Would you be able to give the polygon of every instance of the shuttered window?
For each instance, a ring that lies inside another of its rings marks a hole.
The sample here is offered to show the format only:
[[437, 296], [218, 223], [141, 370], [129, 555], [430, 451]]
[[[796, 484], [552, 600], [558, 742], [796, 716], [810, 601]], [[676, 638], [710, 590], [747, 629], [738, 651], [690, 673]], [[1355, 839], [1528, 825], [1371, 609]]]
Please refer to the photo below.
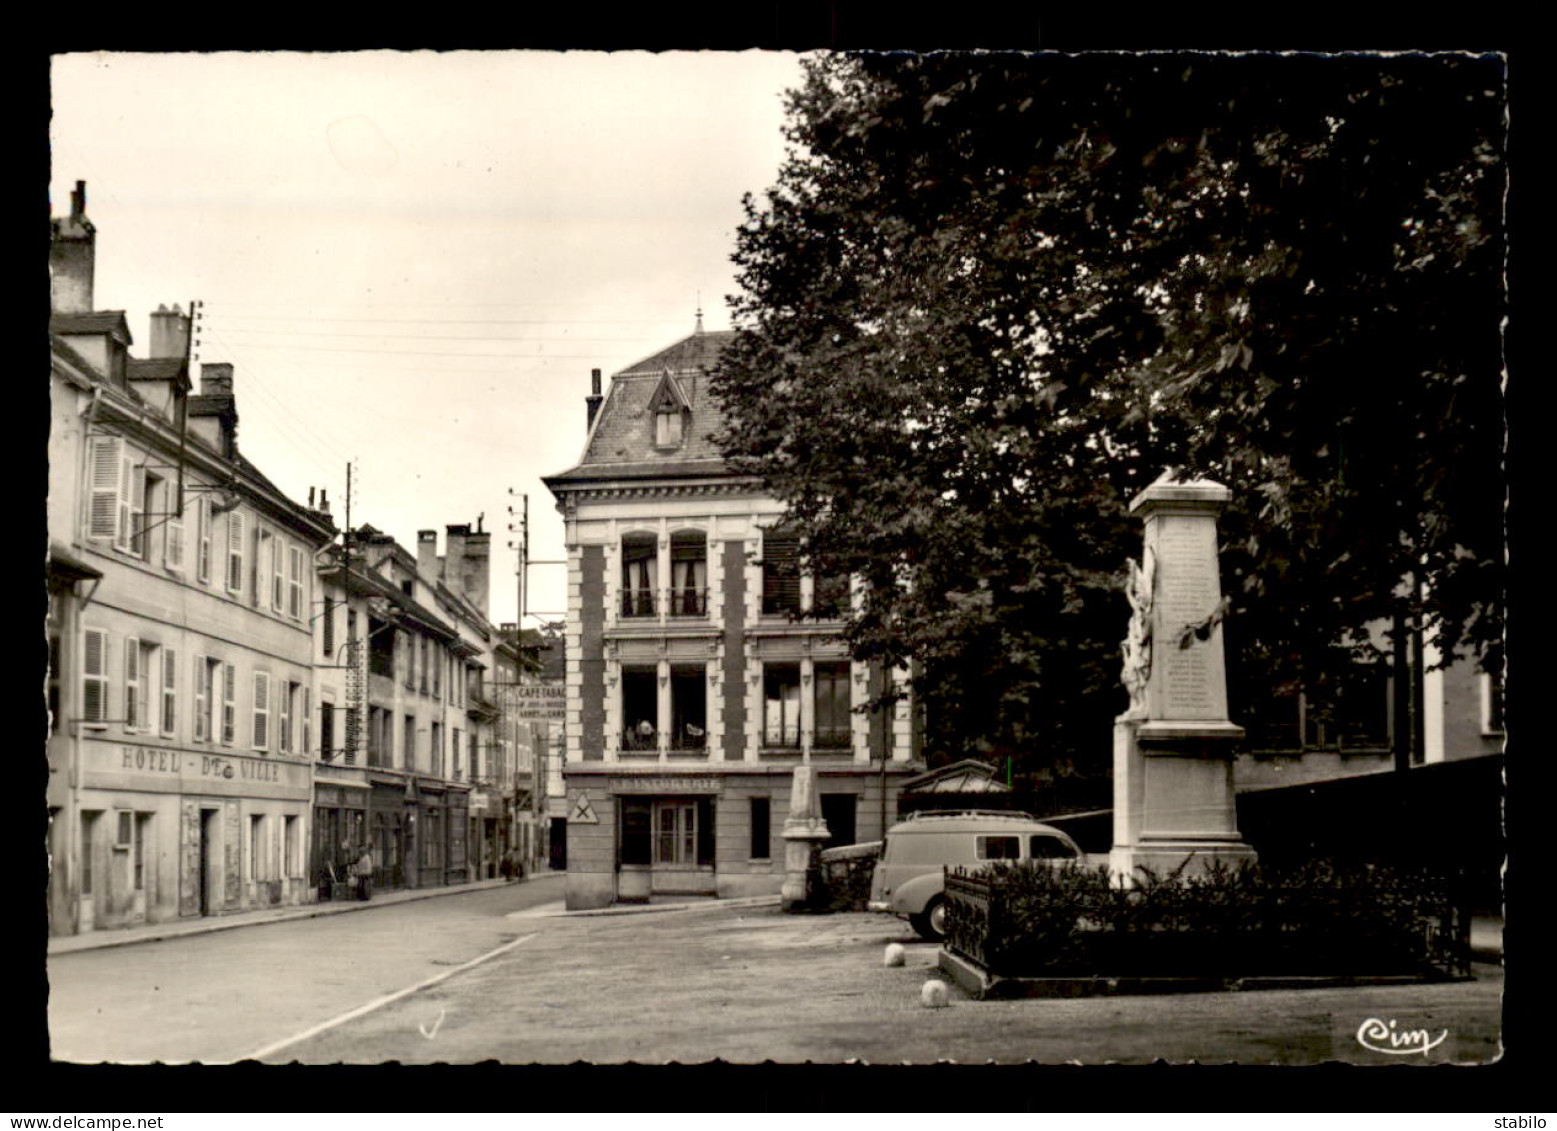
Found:
[[195, 717], [194, 740], [198, 742], [210, 741], [211, 735], [211, 701], [212, 661], [202, 655], [197, 655], [194, 659], [194, 670], [195, 682], [194, 691]]
[[[185, 567], [185, 523], [178, 513], [180, 509], [180, 499], [173, 499], [168, 508], [172, 514], [166, 519], [165, 532], [164, 565], [171, 570], [182, 571]], [[174, 483], [169, 488], [169, 494], [178, 489]]]
[[230, 746], [235, 743], [236, 731], [236, 672], [234, 664], [224, 662], [221, 666], [222, 674], [222, 744]]
[[124, 701], [123, 724], [126, 729], [133, 730], [142, 726], [141, 701], [141, 652], [139, 639], [131, 637], [125, 639], [124, 650]]
[[213, 522], [209, 497], [203, 494], [198, 496], [195, 504], [197, 529], [197, 578], [201, 583], [208, 584], [211, 579], [213, 555], [212, 530]]
[[89, 722], [103, 722], [107, 720], [110, 689], [110, 682], [107, 672], [107, 656], [108, 640], [106, 631], [86, 629], [84, 633], [83, 662], [83, 718]]
[[286, 580], [284, 570], [286, 546], [281, 538], [271, 538], [272, 610], [279, 613], [285, 608]]
[[170, 648], [163, 651], [162, 676], [161, 717], [160, 731], [165, 736], [173, 736], [176, 730], [177, 712], [176, 708], [177, 682], [177, 673], [176, 652]]
[[312, 719], [311, 688], [306, 685], [302, 689], [301, 736], [300, 752], [306, 755], [311, 754], [311, 725]]
[[277, 744], [278, 752], [285, 754], [292, 752], [292, 723], [294, 698], [298, 685], [289, 681], [282, 681], [280, 688], [278, 710], [279, 714]]
[[799, 541], [796, 535], [780, 531], [769, 531], [764, 534], [762, 553], [763, 591], [762, 612], [766, 614], [797, 614], [800, 609]]
[[244, 561], [244, 516], [236, 511], [227, 515], [227, 554], [226, 589], [235, 594], [241, 593], [243, 581]]
[[117, 545], [120, 539], [120, 489], [123, 470], [123, 445], [119, 437], [96, 437], [93, 441], [91, 456], [91, 484], [88, 529], [89, 537], [112, 540]]
[[302, 619], [304, 614], [304, 594], [303, 590], [304, 560], [303, 550], [299, 547], [288, 546], [288, 604], [287, 609], [288, 615], [295, 619]]
[[270, 674], [265, 672], [255, 672], [254, 677], [253, 718], [253, 747], [257, 750], [263, 751], [268, 749], [269, 741], [270, 706], [269, 702], [270, 684]]

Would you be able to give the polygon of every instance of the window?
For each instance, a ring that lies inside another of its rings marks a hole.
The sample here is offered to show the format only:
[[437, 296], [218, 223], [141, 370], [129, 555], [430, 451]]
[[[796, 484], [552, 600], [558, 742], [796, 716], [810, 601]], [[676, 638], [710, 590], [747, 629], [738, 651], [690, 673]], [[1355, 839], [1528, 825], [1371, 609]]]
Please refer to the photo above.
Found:
[[300, 752], [306, 755], [312, 754], [311, 739], [311, 721], [312, 717], [311, 690], [310, 686], [304, 685], [302, 689], [302, 709], [301, 714], [302, 724]]
[[978, 860], [1011, 860], [1018, 859], [1020, 855], [1020, 837], [1015, 835], [978, 835], [976, 839], [976, 855]]
[[145, 874], [145, 852], [149, 831], [149, 827], [154, 815], [150, 813], [134, 813], [132, 817], [134, 824], [132, 854], [132, 879], [134, 891], [146, 891]]
[[279, 695], [277, 747], [279, 753], [291, 754], [293, 745], [292, 722], [295, 713], [296, 697], [300, 685], [292, 681], [282, 681]]
[[121, 438], [100, 436], [93, 439], [91, 453], [91, 483], [88, 522], [88, 537], [110, 540], [115, 546], [123, 546], [128, 535], [130, 502], [127, 462]]
[[268, 749], [270, 734], [270, 674], [265, 672], [254, 672], [253, 714], [253, 733], [252, 737], [254, 750], [264, 751]]
[[235, 511], [227, 516], [226, 590], [234, 594], [240, 594], [242, 590], [244, 567], [244, 515]]
[[416, 748], [416, 735], [415, 718], [411, 715], [404, 716], [403, 733], [404, 769], [413, 770], [417, 769]]
[[325, 760], [333, 759], [337, 752], [334, 733], [335, 705], [325, 700], [320, 706], [320, 756]]
[[675, 408], [663, 408], [655, 413], [655, 447], [675, 447], [681, 444], [683, 437], [684, 416], [682, 410]]
[[177, 671], [176, 652], [171, 649], [164, 649], [162, 663], [161, 721], [160, 730], [162, 735], [172, 737], [176, 731], [177, 711], [176, 707], [177, 685]]
[[656, 615], [655, 590], [657, 583], [657, 539], [651, 533], [634, 533], [623, 536], [622, 549], [621, 616], [626, 617], [652, 617]]
[[1034, 834], [1029, 837], [1029, 858], [1044, 860], [1073, 859], [1077, 854], [1071, 846], [1057, 837], [1043, 834]]
[[133, 828], [134, 816], [133, 812], [122, 810], [116, 810], [116, 830], [115, 849], [129, 849], [133, 842]]
[[799, 540], [795, 534], [771, 529], [764, 534], [762, 555], [762, 613], [770, 615], [796, 615], [800, 610]]
[[707, 536], [701, 531], [676, 531], [670, 539], [671, 569], [670, 612], [674, 616], [704, 616], [707, 612]]
[[452, 757], [452, 778], [456, 781], [461, 780], [462, 768], [462, 758], [463, 752], [460, 728], [454, 727], [452, 731], [451, 747]]
[[445, 656], [440, 648], [429, 645], [432, 659], [431, 667], [432, 681], [432, 694], [434, 698], [441, 698], [441, 675], [445, 662]]
[[287, 546], [280, 537], [272, 537], [271, 542], [271, 602], [272, 610], [278, 613], [282, 612], [286, 606], [287, 579], [285, 571]]
[[131, 552], [145, 559], [150, 560], [150, 529], [158, 510], [157, 502], [161, 480], [147, 471], [143, 465], [132, 469]]
[[830, 834], [829, 839], [823, 847], [838, 847], [856, 843], [858, 796], [852, 793], [822, 793], [819, 797], [821, 814]]
[[621, 863], [625, 865], [645, 866], [651, 864], [653, 806], [648, 798], [621, 797], [620, 802], [621, 826], [620, 845]]
[[771, 826], [770, 799], [765, 797], [750, 799], [750, 840], [749, 857], [754, 860], [765, 860], [770, 858], [771, 850]]
[[[183, 500], [179, 497], [171, 500], [166, 508], [170, 513], [165, 522], [164, 565], [168, 570], [181, 571], [185, 568], [185, 524], [180, 512]], [[176, 489], [170, 486], [167, 493], [171, 494]]]
[[394, 674], [394, 652], [395, 634], [389, 632], [387, 623], [370, 616], [368, 622], [368, 653], [370, 674], [392, 679]]
[[212, 531], [213, 521], [209, 496], [201, 494], [196, 497], [195, 510], [197, 537], [197, 578], [203, 584], [210, 584], [213, 554], [212, 541]]
[[301, 860], [300, 843], [300, 824], [295, 816], [288, 815], [283, 817], [284, 827], [283, 849], [284, 853], [284, 875], [288, 878], [296, 878], [301, 876], [300, 864]]
[[468, 734], [470, 772], [473, 780], [480, 778], [479, 750], [477, 734], [473, 731]]
[[768, 747], [798, 747], [800, 743], [800, 690], [799, 667], [797, 663], [764, 664], [764, 719], [763, 742]]
[[48, 642], [49, 654], [48, 687], [48, 705], [51, 733], [59, 733], [61, 726], [60, 710], [61, 706], [60, 682], [61, 676], [61, 639], [58, 624], [52, 623], [53, 611], [51, 600], [51, 619]]
[[402, 639], [406, 659], [405, 680], [405, 687], [409, 690], [415, 690], [416, 648], [415, 639], [408, 635], [397, 632], [396, 637]]
[[444, 776], [445, 751], [443, 745], [443, 728], [441, 723], [434, 721], [431, 725], [431, 771], [434, 776], [440, 777]]
[[1480, 678], [1482, 693], [1482, 731], [1484, 735], [1501, 735], [1506, 733], [1505, 722], [1505, 701], [1503, 673], [1500, 671], [1496, 673], [1482, 673]]
[[428, 671], [431, 656], [430, 641], [427, 637], [419, 637], [420, 657], [420, 667], [418, 687], [421, 694], [427, 694], [429, 688]]
[[814, 665], [815, 721], [813, 748], [824, 749], [848, 749], [852, 741], [849, 668], [848, 661], [836, 662], [819, 662]]
[[247, 867], [246, 879], [252, 883], [261, 880], [261, 862], [263, 858], [262, 844], [263, 828], [263, 817], [259, 815], [250, 815], [249, 824], [249, 849], [246, 862]]
[[821, 619], [835, 619], [841, 617], [848, 611], [850, 599], [849, 577], [845, 574], [830, 574], [814, 578], [812, 603], [812, 614]]
[[198, 742], [210, 741], [212, 737], [212, 716], [213, 690], [217, 661], [208, 657], [196, 655], [194, 669], [195, 684], [194, 691], [195, 717], [194, 740]]
[[95, 835], [97, 822], [102, 811], [89, 811], [83, 810], [80, 815], [80, 895], [89, 896], [93, 894], [95, 875]]
[[1386, 664], [1358, 662], [1318, 677], [1300, 691], [1249, 696], [1245, 717], [1248, 748], [1255, 751], [1347, 750], [1385, 750], [1391, 747], [1390, 680]]
[[334, 629], [335, 601], [333, 595], [328, 593], [324, 595], [323, 603], [322, 624], [321, 628], [322, 652], [324, 658], [329, 658], [334, 650]]
[[672, 667], [670, 684], [671, 698], [671, 726], [670, 747], [674, 750], [686, 752], [704, 751], [707, 747], [707, 678], [704, 666]]
[[131, 637], [125, 639], [124, 648], [125, 667], [123, 725], [128, 730], [139, 730], [145, 723], [145, 700], [141, 677], [142, 661], [142, 648], [139, 639]]
[[273, 540], [269, 531], [256, 526], [253, 537], [253, 558], [250, 596], [253, 607], [261, 607], [265, 602], [265, 594], [271, 590], [269, 575], [273, 566]]
[[656, 669], [652, 668], [624, 668], [621, 675], [622, 699], [623, 751], [657, 751], [658, 714]]
[[83, 717], [86, 722], [98, 723], [107, 722], [109, 711], [110, 681], [107, 674], [107, 632], [87, 628], [84, 633], [83, 662]]
[[221, 741], [223, 745], [232, 746], [236, 740], [236, 670], [234, 664], [224, 662], [221, 666], [222, 696], [222, 726]]
[[698, 804], [694, 801], [660, 801], [655, 804], [654, 864], [697, 864]]

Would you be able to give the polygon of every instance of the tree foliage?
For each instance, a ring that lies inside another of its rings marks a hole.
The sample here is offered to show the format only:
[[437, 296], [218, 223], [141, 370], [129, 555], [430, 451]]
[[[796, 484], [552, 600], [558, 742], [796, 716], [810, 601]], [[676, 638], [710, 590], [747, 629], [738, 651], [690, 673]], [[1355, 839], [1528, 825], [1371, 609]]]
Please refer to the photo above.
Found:
[[1453, 56], [866, 54], [814, 58], [789, 102], [787, 159], [775, 186], [748, 208], [737, 246], [736, 336], [714, 381], [728, 420], [720, 440], [735, 467], [761, 476], [788, 508], [816, 570], [859, 574], [864, 597], [846, 632], [856, 656], [911, 664], [936, 747], [948, 754], [1002, 751], [1106, 765], [1108, 721], [1124, 707], [1117, 656], [1127, 612], [1119, 581], [1141, 538], [1127, 504], [1166, 468], [1227, 483], [1234, 497], [1221, 525], [1231, 671], [1258, 671], [1266, 686], [1321, 680], [1346, 641], [1367, 649], [1369, 623], [1424, 614], [1445, 656], [1467, 651], [1499, 664], [1503, 576], [1501, 362], [1504, 75], [1498, 58]]

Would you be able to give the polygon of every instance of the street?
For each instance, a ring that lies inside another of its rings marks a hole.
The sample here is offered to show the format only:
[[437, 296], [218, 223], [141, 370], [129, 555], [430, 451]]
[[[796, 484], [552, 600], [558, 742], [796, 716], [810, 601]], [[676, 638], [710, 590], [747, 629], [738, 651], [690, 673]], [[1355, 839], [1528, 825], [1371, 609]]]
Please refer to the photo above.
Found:
[[[1433, 1057], [1474, 1064], [1497, 1058], [1503, 974], [1498, 964], [1477, 964], [1475, 981], [1450, 984], [976, 1003], [953, 989], [948, 1009], [923, 1009], [919, 989], [934, 972], [937, 950], [890, 917], [860, 913], [814, 916], [783, 915], [774, 905], [713, 904], [688, 910], [560, 916], [561, 883], [555, 878], [338, 915], [51, 958], [53, 1056], [69, 1061], [226, 1061], [253, 1057], [270, 1063], [470, 1063], [490, 1059], [512, 1064], [726, 1062], [1021, 1063], [1186, 1061], [1301, 1064], [1333, 1059], [1380, 1063], [1410, 1059], [1369, 1053], [1355, 1038], [1370, 1017], [1447, 1035]], [[883, 948], [892, 940], [905, 944], [906, 966], [884, 967]]]

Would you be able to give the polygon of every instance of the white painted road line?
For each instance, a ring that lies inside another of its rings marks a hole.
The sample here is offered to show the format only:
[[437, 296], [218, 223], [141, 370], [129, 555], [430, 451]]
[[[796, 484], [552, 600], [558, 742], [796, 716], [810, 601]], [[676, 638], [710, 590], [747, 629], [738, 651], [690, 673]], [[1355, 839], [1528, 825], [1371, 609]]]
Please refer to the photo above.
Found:
[[435, 985], [511, 950], [534, 938], [536, 934], [532, 933], [502, 945], [465, 963], [442, 972], [416, 984], [377, 999], [355, 1009], [230, 1061], [213, 1063], [233, 1063], [246, 1060], [260, 1060], [307, 1039]]

